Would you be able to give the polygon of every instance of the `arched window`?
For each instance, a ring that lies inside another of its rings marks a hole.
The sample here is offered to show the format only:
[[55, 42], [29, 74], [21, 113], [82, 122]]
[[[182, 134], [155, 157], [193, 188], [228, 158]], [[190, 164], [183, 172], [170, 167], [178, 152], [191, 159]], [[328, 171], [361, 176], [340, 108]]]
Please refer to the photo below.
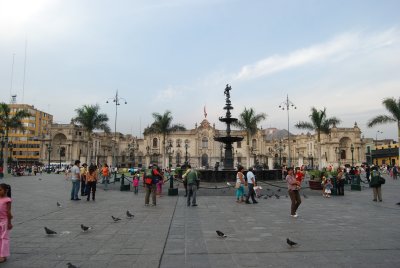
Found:
[[203, 160], [201, 160], [202, 166], [208, 167], [208, 155], [207, 154], [203, 154], [201, 159]]
[[153, 147], [158, 147], [158, 140], [159, 139], [155, 138], [153, 140]]
[[257, 147], [257, 141], [258, 140], [254, 139], [252, 141], [252, 147], [255, 148]]
[[181, 162], [181, 154], [178, 152], [176, 155], [176, 165], [179, 166], [180, 166]]
[[208, 147], [208, 138], [204, 137], [203, 139], [202, 137], [202, 147], [203, 149], [207, 149]]

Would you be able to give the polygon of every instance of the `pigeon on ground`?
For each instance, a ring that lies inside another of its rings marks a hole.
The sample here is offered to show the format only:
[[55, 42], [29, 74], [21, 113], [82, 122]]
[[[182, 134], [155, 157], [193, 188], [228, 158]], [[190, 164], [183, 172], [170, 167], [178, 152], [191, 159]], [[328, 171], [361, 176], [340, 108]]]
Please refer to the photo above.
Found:
[[228, 181], [227, 184], [229, 187], [233, 187], [232, 186]]
[[280, 192], [282, 190], [280, 188], [276, 191]]
[[287, 243], [287, 244], [291, 246], [291, 247], [297, 245], [297, 243], [293, 241], [291, 241], [288, 237], [286, 241]]
[[82, 224], [81, 225], [81, 229], [85, 232], [93, 228], [86, 226]]
[[111, 216], [115, 223], [116, 222], [117, 222], [121, 220], [121, 219], [117, 217]]
[[42, 180], [42, 178], [38, 178], [38, 180]]
[[58, 201], [57, 203], [57, 207], [61, 208], [62, 207], [60, 203]]
[[223, 237], [223, 238], [227, 237], [224, 233], [218, 230], [216, 232], [219, 237]]
[[266, 195], [262, 198], [267, 199], [268, 199], [268, 195]]
[[303, 193], [303, 197], [306, 199], [309, 197], [307, 195]]
[[78, 268], [78, 267], [69, 262], [68, 261], [67, 266], [69, 268]]
[[45, 231], [47, 235], [53, 235], [58, 233], [54, 231], [49, 229], [50, 228], [44, 227]]
[[133, 218], [135, 216], [132, 214], [127, 210], [126, 212], [126, 216], [129, 218]]
[[276, 199], [279, 199], [281, 197], [279, 195], [275, 194]]
[[269, 195], [266, 195], [270, 198], [272, 198], [273, 194]]
[[272, 189], [268, 188], [265, 190], [269, 191]]
[[400, 205], [400, 202], [399, 202], [397, 203], [396, 204], [396, 205]]
[[285, 195], [286, 198], [288, 198], [288, 195]]

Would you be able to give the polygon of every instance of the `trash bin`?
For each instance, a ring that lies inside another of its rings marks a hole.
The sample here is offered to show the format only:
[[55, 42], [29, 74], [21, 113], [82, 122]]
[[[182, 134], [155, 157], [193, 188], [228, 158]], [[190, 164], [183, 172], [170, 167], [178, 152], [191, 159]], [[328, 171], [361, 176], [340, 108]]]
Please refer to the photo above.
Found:
[[361, 180], [360, 175], [351, 175], [351, 190], [361, 191]]

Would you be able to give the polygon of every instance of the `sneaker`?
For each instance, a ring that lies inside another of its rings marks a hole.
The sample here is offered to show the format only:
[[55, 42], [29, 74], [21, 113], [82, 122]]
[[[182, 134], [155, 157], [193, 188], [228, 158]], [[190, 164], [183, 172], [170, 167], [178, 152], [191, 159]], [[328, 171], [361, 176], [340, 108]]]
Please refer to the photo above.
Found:
[[295, 214], [290, 216], [294, 217], [292, 218], [297, 218], [298, 216], [299, 215]]
[[382, 202], [382, 198], [381, 200], [378, 201], [381, 202]]
[[372, 201], [377, 202], [377, 199], [373, 199]]
[[196, 204], [192, 204], [192, 206], [199, 206]]
[[254, 200], [253, 204], [257, 204], [259, 202], [255, 201]]

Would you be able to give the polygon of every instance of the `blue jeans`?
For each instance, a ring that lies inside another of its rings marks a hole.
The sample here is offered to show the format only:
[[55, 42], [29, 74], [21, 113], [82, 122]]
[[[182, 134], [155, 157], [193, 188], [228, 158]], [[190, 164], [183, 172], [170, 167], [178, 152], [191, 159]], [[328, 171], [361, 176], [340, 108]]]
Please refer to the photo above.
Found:
[[241, 184], [239, 188], [236, 189], [236, 197], [238, 201], [239, 199], [240, 197], [242, 201], [243, 200], [244, 194], [244, 186]]
[[78, 180], [74, 181], [72, 181], [71, 198], [72, 199], [78, 199], [78, 195], [80, 187], [80, 181]]

